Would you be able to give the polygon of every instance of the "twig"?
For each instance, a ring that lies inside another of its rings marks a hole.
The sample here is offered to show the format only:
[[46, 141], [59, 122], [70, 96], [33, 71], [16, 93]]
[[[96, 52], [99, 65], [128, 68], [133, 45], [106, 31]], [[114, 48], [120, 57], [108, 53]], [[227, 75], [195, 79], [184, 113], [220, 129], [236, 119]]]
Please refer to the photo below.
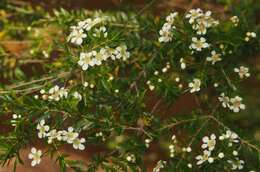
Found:
[[223, 68], [221, 68], [221, 70], [223, 74], [224, 75], [226, 80], [227, 80], [227, 82], [231, 88], [235, 91], [238, 89], [232, 84], [232, 83], [228, 76], [226, 74]]
[[153, 114], [156, 110], [162, 101], [162, 98], [158, 100], [151, 111], [151, 114]]
[[148, 9], [154, 4], [156, 0], [152, 0], [146, 5], [138, 12], [136, 16], [137, 16], [141, 15], [144, 11]]
[[[38, 89], [39, 89], [46, 85], [45, 84], [38, 86], [22, 89], [15, 90], [15, 89], [26, 86], [37, 83], [44, 81], [52, 80], [50, 81], [53, 82], [61, 78], [67, 77], [70, 73], [71, 72], [63, 72], [61, 73], [56, 76], [45, 77], [40, 79], [30, 81], [30, 82], [23, 83], [16, 85], [11, 85], [8, 87], [12, 90], [0, 90], [0, 94], [14, 93], [18, 93], [30, 91], [29, 93]], [[28, 94], [27, 92], [26, 94]]]

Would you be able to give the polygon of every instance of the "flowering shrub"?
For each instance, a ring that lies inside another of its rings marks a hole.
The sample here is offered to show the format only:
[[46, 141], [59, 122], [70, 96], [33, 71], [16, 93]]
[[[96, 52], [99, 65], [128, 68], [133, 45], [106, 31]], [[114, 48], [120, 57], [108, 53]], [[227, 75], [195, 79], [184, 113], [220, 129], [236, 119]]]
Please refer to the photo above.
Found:
[[[0, 133], [0, 161], [4, 166], [10, 159], [15, 159], [15, 165], [22, 162], [18, 151], [26, 147], [31, 147], [31, 152], [28, 156], [32, 166], [36, 166], [42, 162], [41, 157], [50, 156], [54, 161], [58, 161], [62, 171], [71, 168], [77, 171], [96, 171], [101, 168], [107, 171], [146, 171], [144, 164], [146, 157], [152, 146], [162, 150], [163, 155], [157, 158], [152, 172], [167, 171], [229, 171], [234, 170], [251, 171], [259, 169], [259, 147], [240, 135], [244, 132], [238, 129], [229, 117], [247, 110], [247, 102], [243, 97], [243, 93], [240, 89], [241, 83], [253, 74], [254, 69], [249, 68], [249, 64], [245, 58], [256, 53], [259, 46], [258, 31], [247, 9], [240, 13], [236, 11], [236, 15], [227, 15], [220, 17], [213, 12], [197, 8], [182, 12], [173, 11], [166, 16], [158, 18], [150, 13], [137, 14], [133, 12], [67, 11], [63, 9], [54, 11], [52, 15], [41, 11], [27, 23], [23, 23], [24, 30], [21, 30], [21, 40], [30, 39], [29, 51], [24, 50], [23, 55], [40, 61], [41, 67], [34, 69], [39, 71], [28, 77], [20, 71], [18, 62], [15, 70], [16, 78], [12, 80], [13, 84], [2, 85], [0, 92], [0, 109], [1, 115], [10, 117], [2, 122], [13, 127], [6, 133]], [[69, 145], [77, 151], [87, 151], [91, 145], [100, 145], [106, 148], [105, 152], [97, 153], [88, 165], [77, 161], [62, 153], [61, 148], [65, 145]], [[184, 95], [188, 95], [196, 101], [196, 107], [187, 112], [179, 112], [173, 115], [168, 109], [177, 102]], [[37, 148], [36, 139], [47, 147], [44, 151]], [[17, 13], [17, 20], [26, 16]], [[11, 26], [17, 24], [10, 21], [4, 21]], [[155, 103], [149, 107], [149, 101], [156, 99]], [[7, 27], [11, 39], [13, 30]], [[3, 48], [1, 53], [7, 55]], [[242, 4], [236, 8], [243, 8]]]

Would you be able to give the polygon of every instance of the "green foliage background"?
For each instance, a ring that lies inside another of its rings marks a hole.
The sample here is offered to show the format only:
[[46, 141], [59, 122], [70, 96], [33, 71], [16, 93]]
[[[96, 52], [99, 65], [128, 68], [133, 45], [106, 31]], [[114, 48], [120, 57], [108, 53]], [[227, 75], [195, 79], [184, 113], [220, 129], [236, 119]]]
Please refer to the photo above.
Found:
[[[81, 162], [72, 160], [69, 156], [62, 154], [59, 149], [64, 143], [47, 144], [46, 140], [40, 140], [49, 147], [44, 156], [49, 156], [59, 163], [62, 172], [69, 167], [77, 171], [95, 171], [100, 167], [108, 171], [146, 171], [145, 162], [145, 156], [149, 150], [145, 147], [145, 138], [152, 138], [156, 148], [162, 152], [161, 158], [168, 160], [167, 166], [163, 171], [230, 171], [230, 165], [225, 161], [217, 161], [213, 164], [196, 167], [194, 157], [200, 153], [201, 138], [213, 132], [217, 135], [221, 135], [225, 130], [230, 129], [238, 133], [241, 138], [241, 144], [236, 147], [239, 151], [240, 157], [245, 160], [245, 171], [258, 170], [260, 166], [259, 155], [259, 84], [259, 38], [248, 43], [243, 40], [247, 31], [253, 31], [260, 35], [257, 13], [260, 7], [258, 1], [240, 1], [234, 5], [235, 1], [218, 1], [227, 9], [224, 17], [218, 18], [218, 14], [212, 14], [220, 20], [220, 25], [209, 30], [206, 37], [215, 49], [219, 49], [220, 44], [225, 45], [225, 52], [232, 51], [233, 53], [224, 55], [223, 60], [214, 66], [205, 63], [205, 59], [211, 51], [207, 50], [191, 56], [188, 48], [195, 33], [188, 22], [179, 17], [176, 23], [177, 32], [174, 32], [174, 43], [162, 44], [158, 43], [158, 33], [165, 20], [166, 11], [160, 16], [154, 14], [151, 8], [153, 4], [141, 11], [137, 11], [128, 6], [123, 8], [125, 13], [118, 11], [95, 11], [58, 9], [49, 13], [41, 8], [19, 7], [1, 0], [0, 36], [1, 44], [0, 48], [1, 76], [3, 81], [0, 85], [0, 126], [11, 126], [11, 115], [14, 113], [23, 115], [15, 127], [8, 129], [8, 132], [0, 132], [0, 162], [4, 166], [14, 157], [16, 163], [23, 163], [19, 153], [21, 149], [32, 145], [38, 140], [36, 126], [41, 119], [45, 119], [51, 128], [64, 129], [72, 125], [86, 140], [86, 152], [89, 145], [97, 145], [102, 147], [106, 150], [95, 154], [90, 164], [86, 165]], [[109, 37], [97, 39], [89, 34], [88, 39], [79, 49], [65, 41], [70, 31], [70, 26], [74, 25], [79, 21], [94, 16], [107, 16], [116, 18], [113, 22], [107, 22]], [[127, 61], [118, 61], [106, 62], [100, 66], [88, 69], [85, 73], [77, 64], [80, 52], [98, 49], [104, 46], [115, 47], [122, 44], [126, 44], [131, 55]], [[196, 100], [196, 108], [175, 114], [167, 110], [175, 104], [183, 94], [187, 95], [187, 90], [179, 88], [175, 81], [175, 77], [180, 77], [184, 87], [196, 77], [202, 80], [202, 90], [188, 98]], [[39, 89], [52, 87], [54, 85], [59, 85], [81, 93], [83, 97], [81, 101], [76, 100], [71, 96], [58, 102], [45, 101], [33, 98], [35, 94], [39, 94]], [[241, 95], [248, 110], [235, 114], [221, 107], [216, 99], [222, 91], [231, 96]], [[190, 145], [195, 150], [188, 154], [184, 154], [178, 149], [176, 158], [169, 158], [167, 147], [173, 134], [177, 135], [179, 147]], [[240, 79], [234, 74], [233, 68], [242, 65], [249, 66], [252, 78], [242, 83]], [[10, 53], [10, 49], [13, 45], [8, 46], [11, 40], [18, 41], [19, 45], [25, 48], [17, 53]], [[181, 72], [179, 62], [181, 57], [188, 57], [189, 63], [187, 70]], [[233, 27], [228, 17], [236, 15], [241, 19], [238, 27]], [[171, 66], [169, 72], [165, 73], [160, 72], [159, 76], [153, 75], [155, 70], [161, 71], [168, 61]], [[228, 156], [233, 153], [224, 145], [218, 145], [217, 149], [222, 150]], [[125, 158], [130, 153], [136, 156], [136, 163], [127, 162]], [[84, 81], [95, 84], [95, 89], [81, 87]], [[146, 83], [149, 80], [157, 86], [153, 92], [149, 90]], [[106, 138], [105, 142], [97, 138], [95, 133], [102, 131]], [[187, 162], [192, 162], [194, 166], [191, 170], [187, 166]], [[49, 58], [44, 58], [43, 50], [50, 54]], [[220, 83], [218, 88], [212, 87], [215, 82]], [[114, 141], [119, 137], [123, 138], [121, 142]], [[114, 81], [108, 81], [110, 76], [114, 77]], [[158, 77], [162, 79], [162, 83], [157, 83]], [[153, 105], [148, 106], [151, 101], [156, 101]], [[120, 93], [114, 93], [117, 88]]]

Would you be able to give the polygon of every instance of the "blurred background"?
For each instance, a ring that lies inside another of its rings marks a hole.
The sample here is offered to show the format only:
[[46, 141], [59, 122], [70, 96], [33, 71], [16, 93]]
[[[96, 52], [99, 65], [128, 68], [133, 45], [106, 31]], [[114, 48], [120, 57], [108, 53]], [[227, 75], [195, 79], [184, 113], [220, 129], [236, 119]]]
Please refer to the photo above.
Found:
[[[225, 16], [228, 11], [227, 4], [228, 0], [8, 0], [8, 2], [21, 7], [26, 6], [30, 6], [33, 8], [41, 8], [50, 12], [54, 9], [64, 8], [70, 10], [74, 9], [105, 10], [121, 10], [132, 9], [138, 11], [148, 7], [156, 14], [165, 13], [170, 10], [185, 11], [192, 8], [198, 7], [211, 10], [221, 16]], [[247, 107], [247, 111], [235, 116], [231, 117], [234, 122], [237, 126], [239, 128], [245, 132], [249, 132], [253, 138], [259, 142], [260, 140], [260, 107], [259, 109], [260, 101], [260, 60], [259, 56], [260, 55], [248, 58], [248, 63], [255, 68], [255, 74], [243, 84], [243, 92], [248, 105]], [[34, 168], [30, 166], [30, 162], [27, 157], [30, 150], [30, 148], [22, 150], [21, 154], [24, 161], [24, 165], [18, 165], [17, 170], [19, 172], [36, 172], [34, 171], [43, 172], [55, 172], [59, 171], [59, 166], [46, 157], [42, 159], [42, 161], [40, 165]], [[96, 152], [102, 151], [102, 147], [87, 147], [86, 151], [82, 152], [76, 151], [69, 146], [63, 148], [62, 152], [70, 154], [70, 158], [84, 161], [87, 165], [89, 157]], [[196, 102], [191, 95], [183, 95], [180, 99], [172, 108], [168, 109], [169, 112], [176, 113], [184, 110], [189, 111], [197, 106]], [[0, 31], [0, 46], [8, 51], [12, 54], [18, 54], [23, 51], [26, 47], [23, 42], [12, 42], [12, 40], [8, 40], [9, 42], [5, 44], [1, 43], [1, 41], [5, 41], [1, 38], [1, 29]], [[156, 146], [152, 145], [148, 154], [146, 161], [148, 172], [152, 171], [153, 168], [161, 153], [161, 152], [156, 151]], [[8, 167], [4, 168], [0, 168], [0, 172], [12, 172], [13, 163], [10, 163]], [[28, 66], [28, 63], [20, 68], [29, 75], [31, 71]], [[1, 75], [0, 80], [1, 83], [9, 83], [7, 78]], [[154, 106], [156, 97], [152, 95], [154, 98], [148, 102], [148, 106]], [[0, 132], [8, 131], [8, 127], [4, 126], [0, 126]], [[36, 144], [38, 148], [44, 149], [40, 141]], [[0, 0], [0, 7], [4, 0]], [[33, 65], [40, 65], [36, 63], [33, 63]], [[164, 110], [162, 106], [160, 110]]]

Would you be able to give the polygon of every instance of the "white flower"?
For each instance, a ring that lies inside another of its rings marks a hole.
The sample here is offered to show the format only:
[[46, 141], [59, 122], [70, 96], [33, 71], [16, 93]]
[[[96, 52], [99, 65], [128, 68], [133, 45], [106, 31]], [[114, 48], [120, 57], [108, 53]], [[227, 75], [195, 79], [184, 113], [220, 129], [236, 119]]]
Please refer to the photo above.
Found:
[[202, 15], [202, 10], [198, 8], [199, 9], [191, 9], [187, 15], [186, 14], [185, 18], [189, 18], [189, 22], [190, 24], [194, 23], [195, 19], [196, 19]]
[[84, 33], [82, 29], [74, 29], [71, 33], [68, 38], [68, 42], [69, 41], [74, 44], [79, 45], [81, 45], [83, 43], [83, 39], [87, 37], [87, 34]]
[[148, 138], [146, 139], [145, 140], [145, 145], [148, 149], [150, 145], [150, 144], [152, 141], [152, 140]]
[[215, 134], [211, 134], [210, 137], [210, 138], [207, 136], [203, 137], [202, 142], [203, 140], [203, 143], [201, 147], [204, 149], [208, 148], [209, 152], [210, 151], [214, 150], [216, 143], [216, 135]]
[[193, 82], [189, 83], [189, 87], [191, 88], [190, 93], [196, 92], [200, 91], [201, 82], [200, 79], [195, 78], [194, 80], [193, 78]]
[[204, 13], [199, 9], [196, 10], [192, 9], [189, 14], [186, 15], [186, 18], [189, 18], [189, 23], [192, 24], [192, 28], [195, 30], [198, 35], [205, 35], [207, 32], [207, 28], [218, 25], [219, 23], [218, 21], [213, 19], [211, 16], [211, 11], [207, 11]]
[[161, 161], [158, 161], [156, 166], [157, 167], [153, 168], [153, 172], [160, 172], [161, 169], [165, 167], [167, 162], [165, 161], [159, 160]]
[[167, 23], [172, 24], [174, 23], [175, 19], [178, 15], [178, 12], [172, 12], [174, 13], [170, 13], [166, 18]]
[[21, 115], [13, 114], [12, 117], [11, 124], [12, 126], [16, 126], [17, 122], [21, 117]]
[[237, 157], [234, 161], [232, 160], [228, 160], [228, 164], [229, 162], [232, 166], [232, 168], [230, 169], [235, 170], [239, 170], [243, 169], [244, 165], [244, 161], [243, 160], [239, 160]]
[[63, 132], [62, 131], [58, 131], [58, 133], [56, 129], [54, 129], [52, 130], [45, 135], [48, 137], [48, 143], [51, 144], [52, 143], [54, 139], [56, 139], [60, 141], [62, 140], [62, 134]]
[[40, 163], [41, 161], [42, 151], [41, 150], [37, 150], [37, 149], [33, 147], [31, 150], [31, 152], [28, 156], [29, 159], [32, 159], [31, 166], [34, 166]]
[[[99, 23], [103, 22], [104, 21], [103, 18], [98, 17], [94, 19], [94, 20], [90, 18], [86, 19], [87, 20], [79, 21], [77, 24], [77, 26], [71, 26], [72, 31], [71, 31], [70, 35], [69, 35], [67, 40], [74, 44], [79, 45], [81, 45], [83, 43], [83, 39], [87, 37], [87, 34], [83, 32], [86, 31], [90, 31], [93, 27]], [[107, 29], [103, 26], [98, 29], [94, 30], [97, 32], [93, 34], [95, 35], [94, 36], [98, 37], [102, 31], [105, 38], [107, 35], [106, 30]]]
[[78, 63], [82, 68], [82, 70], [86, 70], [90, 67], [88, 66], [93, 66], [95, 65], [95, 61], [93, 61], [94, 56], [95, 58], [96, 52], [97, 51], [91, 51], [93, 52], [84, 53], [80, 53], [80, 58], [78, 62]]
[[159, 31], [160, 36], [158, 40], [160, 42], [171, 42], [172, 40], [173, 35], [171, 31], [167, 30], [168, 31], [162, 30]]
[[213, 157], [209, 157], [211, 156], [211, 152], [206, 150], [204, 150], [203, 153], [203, 155], [200, 155], [196, 156], [196, 158], [198, 161], [197, 160], [197, 165], [201, 165], [202, 164], [206, 161], [210, 162], [208, 163], [213, 163], [214, 162], [214, 158]]
[[216, 62], [223, 60], [219, 57], [222, 56], [218, 53], [215, 52], [217, 51], [211, 51], [211, 57], [207, 57], [207, 61], [211, 62], [213, 66]]
[[88, 82], [84, 82], [83, 85], [84, 87], [88, 87], [89, 83]]
[[68, 94], [67, 90], [63, 87], [59, 88], [60, 87], [56, 85], [50, 89], [49, 92], [50, 95], [48, 96], [49, 100], [53, 100], [58, 101], [62, 98], [64, 97], [66, 98]]
[[121, 57], [124, 61], [130, 57], [130, 54], [127, 50], [127, 46], [125, 45], [121, 45], [123, 46], [118, 46], [115, 51], [114, 54], [116, 59], [121, 59]]
[[85, 146], [81, 143], [85, 143], [86, 142], [85, 138], [82, 138], [78, 139], [80, 138], [75, 138], [73, 141], [73, 148], [75, 149], [84, 150], [85, 148]]
[[175, 144], [177, 142], [176, 137], [176, 135], [172, 135], [171, 139]]
[[234, 150], [232, 153], [234, 156], [238, 156], [238, 152]]
[[230, 18], [231, 22], [235, 25], [233, 26], [238, 26], [239, 20], [240, 19], [236, 16], [233, 16]]
[[76, 132], [75, 133], [73, 127], [68, 127], [68, 131], [63, 131], [63, 140], [66, 141], [68, 142], [66, 143], [71, 143], [69, 144], [73, 143], [74, 139], [76, 139], [77, 138], [79, 134]]
[[126, 158], [126, 160], [130, 162], [135, 163], [136, 160], [135, 155], [131, 154], [129, 154]]
[[225, 156], [223, 152], [220, 152], [218, 155], [218, 157], [221, 159], [225, 157], [223, 156]]
[[183, 153], [184, 152], [188, 152], [188, 153], [192, 151], [193, 150], [189, 147], [186, 147], [182, 148]]
[[190, 163], [187, 164], [188, 168], [192, 168], [192, 164]]
[[206, 41], [206, 39], [202, 37], [199, 39], [195, 37], [192, 38], [192, 43], [190, 47], [195, 50], [200, 51], [204, 48], [210, 47], [209, 46], [209, 45]]
[[104, 58], [103, 54], [99, 53], [95, 54], [97, 55], [92, 59], [92, 61], [95, 65], [99, 65], [98, 66], [102, 64], [102, 62], [104, 59]]
[[222, 134], [219, 138], [219, 140], [224, 140], [228, 139], [229, 141], [229, 146], [232, 146], [232, 143], [239, 143], [239, 136], [235, 133], [229, 130], [227, 130], [225, 134]]
[[222, 102], [222, 106], [225, 108], [230, 106], [229, 103], [230, 102], [229, 97], [225, 96], [225, 93], [221, 93], [220, 97], [218, 97], [219, 101]]
[[239, 77], [242, 79], [245, 77], [249, 77], [250, 76], [249, 69], [249, 68], [242, 66], [239, 67], [241, 68], [234, 68], [234, 72], [238, 73]]
[[196, 33], [199, 35], [205, 35], [207, 31], [207, 25], [204, 24], [204, 22], [202, 22], [200, 23], [196, 25], [195, 24], [193, 28], [198, 31]]
[[254, 32], [247, 32], [246, 34], [245, 41], [247, 42], [252, 38], [256, 38], [256, 33]]
[[43, 125], [45, 124], [45, 120], [41, 120], [40, 123], [37, 124], [37, 130], [39, 130], [38, 133], [38, 137], [40, 138], [44, 138], [49, 130], [49, 126], [47, 125]]
[[186, 68], [186, 64], [184, 58], [180, 58], [181, 68], [182, 69], [184, 70]]
[[159, 37], [158, 41], [161, 42], [171, 42], [173, 37], [172, 29], [176, 28], [169, 23], [165, 23], [162, 28], [159, 32], [160, 37]]
[[161, 42], [171, 42], [173, 37], [172, 29], [175, 29], [175, 26], [173, 26], [174, 20], [175, 22], [175, 19], [178, 14], [177, 12], [172, 12], [174, 13], [169, 13], [171, 14], [166, 17], [166, 23], [164, 23], [164, 24], [159, 32], [160, 37], [159, 37], [158, 41]]
[[174, 152], [175, 154], [175, 147], [172, 143], [170, 146], [169, 144], [170, 156], [170, 157], [174, 157], [175, 156]]
[[231, 104], [229, 108], [235, 112], [236, 113], [240, 111], [240, 109], [244, 110], [245, 109], [245, 105], [243, 104], [242, 103], [242, 98], [238, 96], [235, 97], [230, 99], [230, 102]]
[[94, 37], [101, 37], [103, 35], [105, 39], [107, 36], [107, 31], [106, 33], [107, 30], [105, 26], [101, 26], [100, 28], [96, 28], [94, 33], [93, 34]]
[[73, 93], [74, 98], [78, 99], [80, 101], [82, 99], [82, 95], [76, 91], [76, 92]]
[[43, 89], [41, 89], [40, 92], [41, 94], [45, 94], [45, 90]]

